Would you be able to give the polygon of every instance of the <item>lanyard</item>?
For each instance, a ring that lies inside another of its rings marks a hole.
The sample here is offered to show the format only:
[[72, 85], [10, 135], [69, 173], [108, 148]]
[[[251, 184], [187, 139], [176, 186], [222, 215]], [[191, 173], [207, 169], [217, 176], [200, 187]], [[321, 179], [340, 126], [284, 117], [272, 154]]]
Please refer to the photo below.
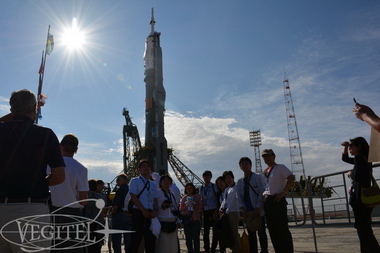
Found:
[[267, 172], [264, 173], [264, 175], [267, 179], [267, 184], [269, 181], [269, 177], [271, 173], [276, 165], [276, 163], [270, 168], [269, 173]]
[[[167, 199], [168, 200], [171, 202], [171, 207], [175, 209], [178, 209], [178, 207], [176, 199], [173, 193], [169, 190], [169, 195], [168, 192], [167, 194], [165, 190], [161, 189], [163, 191], [164, 195]], [[173, 205], [173, 204], [173, 199], [175, 203], [175, 205]]]
[[207, 197], [209, 189], [209, 187], [211, 184], [211, 182], [208, 186], [204, 186], [203, 191], [204, 196]]
[[172, 201], [172, 194], [170, 190], [169, 189], [169, 194], [167, 194], [165, 190], [162, 189], [162, 190], [164, 194], [167, 199], [168, 200]]

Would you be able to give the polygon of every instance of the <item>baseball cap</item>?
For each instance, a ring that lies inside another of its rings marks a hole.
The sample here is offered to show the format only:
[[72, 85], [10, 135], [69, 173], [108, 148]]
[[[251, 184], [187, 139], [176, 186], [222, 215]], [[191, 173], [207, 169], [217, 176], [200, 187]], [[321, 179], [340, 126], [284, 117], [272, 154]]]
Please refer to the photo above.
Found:
[[264, 149], [262, 152], [262, 156], [265, 155], [275, 155], [275, 154], [272, 149]]

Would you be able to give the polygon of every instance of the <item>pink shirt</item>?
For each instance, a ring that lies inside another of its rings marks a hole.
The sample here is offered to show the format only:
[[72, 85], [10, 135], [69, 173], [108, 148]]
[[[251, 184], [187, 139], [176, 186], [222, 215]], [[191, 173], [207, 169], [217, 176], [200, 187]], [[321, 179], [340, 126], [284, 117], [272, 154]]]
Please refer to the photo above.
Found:
[[[193, 214], [192, 219], [195, 220], [200, 220], [200, 210], [202, 210], [202, 203], [201, 196], [197, 194], [196, 194], [192, 196], [194, 197], [193, 211]], [[187, 195], [185, 195], [181, 200], [180, 207], [180, 211], [186, 215], [187, 213], [188, 215], [188, 206], [186, 202], [187, 202]]]

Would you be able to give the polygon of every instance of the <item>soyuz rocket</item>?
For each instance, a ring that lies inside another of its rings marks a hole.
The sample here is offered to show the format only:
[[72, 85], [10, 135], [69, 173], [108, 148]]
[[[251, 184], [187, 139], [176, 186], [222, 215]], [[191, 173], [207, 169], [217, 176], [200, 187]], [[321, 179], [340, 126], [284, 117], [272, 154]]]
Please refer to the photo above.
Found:
[[168, 173], [168, 163], [167, 142], [164, 133], [164, 117], [166, 93], [163, 84], [162, 50], [160, 46], [160, 33], [154, 30], [155, 21], [154, 18], [154, 11], [152, 7], [152, 15], [150, 23], [151, 27], [151, 31], [146, 40], [144, 56], [144, 71], [145, 77], [144, 81], [146, 85], [146, 100], [145, 119], [146, 123], [145, 132], [145, 147], [149, 154], [148, 159], [153, 167], [152, 170], [159, 173], [160, 175]]

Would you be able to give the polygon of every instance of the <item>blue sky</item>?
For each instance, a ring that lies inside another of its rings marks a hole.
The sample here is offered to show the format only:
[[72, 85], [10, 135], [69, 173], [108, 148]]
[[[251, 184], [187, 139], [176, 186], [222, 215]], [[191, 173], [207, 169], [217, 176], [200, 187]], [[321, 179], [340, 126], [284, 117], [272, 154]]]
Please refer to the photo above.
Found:
[[[146, 37], [150, 31], [151, 7], [155, 9], [156, 31], [161, 32], [161, 46], [163, 50], [164, 84], [167, 93], [165, 125], [166, 137], [176, 156], [199, 176], [205, 170], [211, 170], [215, 176], [226, 170], [233, 170], [238, 178], [241, 174], [236, 163], [241, 156], [249, 156], [254, 160], [253, 148], [249, 144], [249, 130], [261, 129], [263, 148], [273, 148], [277, 155], [277, 162], [290, 166], [287, 126], [282, 82], [285, 68], [290, 84], [297, 120], [306, 174], [314, 176], [350, 169], [350, 166], [341, 162], [341, 142], [357, 136], [369, 137], [370, 127], [356, 119], [351, 111], [354, 97], [361, 103], [369, 105], [380, 113], [379, 87], [380, 77], [380, 3], [376, 1], [307, 1], [295, 0], [277, 1], [229, 0], [187, 1], [104, 1], [99, 0], [85, 1], [25, 1], [13, 0], [0, 2], [0, 74], [2, 81], [0, 88], [0, 114], [9, 113], [9, 97], [12, 91], [23, 88], [37, 92], [39, 65], [49, 23], [55, 40], [55, 50], [47, 58], [43, 91], [48, 96], [39, 124], [53, 129], [59, 138], [68, 133], [76, 134], [80, 140], [79, 150], [76, 156], [89, 170], [89, 177], [110, 182], [122, 169], [122, 128], [125, 122], [121, 112], [124, 107], [128, 108], [133, 121], [138, 127], [143, 142], [145, 129], [144, 118], [145, 92], [143, 55]], [[73, 18], [77, 19], [78, 27], [85, 35], [86, 40], [81, 50], [70, 50], [62, 43], [64, 29], [71, 26]]]

